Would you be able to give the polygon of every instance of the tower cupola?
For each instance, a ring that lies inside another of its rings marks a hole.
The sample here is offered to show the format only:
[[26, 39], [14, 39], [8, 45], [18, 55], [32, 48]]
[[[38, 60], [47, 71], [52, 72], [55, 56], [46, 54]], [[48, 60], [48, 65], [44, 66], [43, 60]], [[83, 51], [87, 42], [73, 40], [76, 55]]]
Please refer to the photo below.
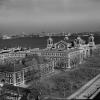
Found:
[[50, 49], [53, 45], [53, 39], [49, 36], [48, 40], [47, 41], [47, 48], [49, 48]]
[[65, 35], [64, 40], [66, 42], [68, 42], [69, 38], [68, 35]]
[[81, 43], [82, 41], [80, 36], [78, 36], [77, 39], [77, 45], [80, 46], [81, 46]]
[[92, 33], [89, 38], [89, 47], [94, 47], [95, 46], [94, 37]]
[[94, 38], [93, 34], [91, 34], [89, 38], [89, 43], [88, 43], [90, 50], [90, 55], [93, 55], [93, 52], [96, 47], [95, 45]]

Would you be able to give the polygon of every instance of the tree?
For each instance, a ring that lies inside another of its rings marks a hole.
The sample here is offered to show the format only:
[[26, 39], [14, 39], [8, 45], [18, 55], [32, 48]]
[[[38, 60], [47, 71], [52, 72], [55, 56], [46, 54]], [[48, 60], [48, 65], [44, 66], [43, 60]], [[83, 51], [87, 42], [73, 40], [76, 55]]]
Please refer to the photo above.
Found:
[[66, 64], [67, 66], [66, 62], [65, 62], [61, 60], [61, 61], [57, 63], [55, 69], [64, 70], [66, 69]]
[[[53, 80], [55, 84], [54, 92], [55, 91], [56, 92], [57, 91], [58, 92], [60, 97], [64, 97], [64, 98], [68, 96], [71, 91], [72, 85], [71, 87], [70, 79], [69, 81], [67, 77], [57, 77], [53, 79]], [[66, 80], [66, 78], [67, 78], [67, 79]]]
[[34, 70], [31, 72], [31, 76], [32, 80], [36, 80], [40, 79], [41, 75], [39, 70]]

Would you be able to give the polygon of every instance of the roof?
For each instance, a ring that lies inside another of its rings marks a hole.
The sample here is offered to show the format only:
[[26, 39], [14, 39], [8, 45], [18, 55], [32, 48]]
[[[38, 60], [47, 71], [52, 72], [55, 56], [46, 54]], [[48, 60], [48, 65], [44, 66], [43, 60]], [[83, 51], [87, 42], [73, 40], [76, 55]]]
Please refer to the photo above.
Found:
[[6, 63], [13, 63], [23, 59], [24, 58], [18, 57], [7, 57], [9, 58], [5, 58], [4, 61]]
[[[11, 85], [7, 84], [6, 84], [1, 88], [6, 91], [8, 90], [10, 92], [18, 93], [22, 95], [25, 93], [31, 93], [31, 95], [35, 96], [33, 97], [40, 95], [39, 91], [35, 88], [32, 87], [32, 89], [25, 88]], [[11, 95], [10, 93], [9, 95]]]
[[65, 41], [62, 40], [54, 44], [56, 45], [62, 43], [66, 45], [66, 47], [69, 43]]
[[32, 63], [31, 62], [34, 58], [36, 60], [38, 64], [42, 63], [44, 59], [43, 58], [43, 57], [37, 55], [37, 54], [33, 54], [31, 55], [27, 55], [23, 60], [24, 64], [28, 64], [28, 62]]
[[35, 56], [36, 61], [37, 59], [38, 64], [43, 64], [48, 62], [48, 61], [45, 57], [41, 56]]
[[30, 90], [29, 89], [16, 86], [11, 85], [9, 84], [5, 84], [2, 88], [7, 91], [7, 90], [10, 91], [18, 93], [23, 94], [23, 92], [30, 92]]
[[24, 66], [24, 65], [20, 63], [14, 64], [8, 63], [10, 64], [1, 64], [0, 67], [0, 72], [15, 72], [19, 71], [27, 66]]
[[[48, 60], [41, 56], [35, 55], [32, 55], [28, 56], [22, 60], [17, 61], [13, 63], [0, 64], [0, 72], [16, 72], [21, 70], [22, 69], [33, 65], [33, 63], [36, 64], [43, 64], [49, 62]], [[34, 59], [34, 60], [33, 61], [33, 59]]]
[[79, 51], [79, 48], [72, 48], [68, 50], [68, 53], [75, 52], [75, 51]]
[[43, 57], [39, 56], [35, 54], [33, 55], [28, 55], [24, 58], [15, 62], [11, 63], [0, 64], [0, 72], [16, 72], [21, 70], [22, 69], [33, 65], [33, 63], [36, 64], [41, 64], [49, 62]]
[[78, 51], [80, 49], [78, 48], [69, 48], [68, 50], [64, 50], [60, 51], [56, 49], [45, 50], [42, 52], [52, 52], [50, 53], [57, 52], [55, 53], [59, 52], [60, 53], [61, 52], [66, 53], [75, 52], [73, 51]]

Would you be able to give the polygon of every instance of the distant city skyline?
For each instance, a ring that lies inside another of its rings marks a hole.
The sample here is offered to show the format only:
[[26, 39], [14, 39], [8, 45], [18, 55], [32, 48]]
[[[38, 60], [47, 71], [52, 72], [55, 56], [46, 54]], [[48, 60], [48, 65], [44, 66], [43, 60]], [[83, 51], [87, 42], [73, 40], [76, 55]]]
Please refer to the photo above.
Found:
[[100, 31], [100, 0], [0, 0], [0, 32], [22, 32], [30, 33], [33, 32], [64, 32], [62, 31], [69, 32], [75, 32], [94, 31]]

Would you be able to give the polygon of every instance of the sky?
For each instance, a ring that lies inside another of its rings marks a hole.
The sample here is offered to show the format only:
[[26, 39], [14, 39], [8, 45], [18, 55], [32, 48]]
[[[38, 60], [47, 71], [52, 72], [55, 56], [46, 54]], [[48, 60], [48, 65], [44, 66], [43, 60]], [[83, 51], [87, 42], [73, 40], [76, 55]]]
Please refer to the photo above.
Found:
[[100, 31], [100, 0], [0, 0], [0, 32], [24, 32], [28, 33], [33, 32], [60, 32], [64, 31], [69, 32], [74, 32], [93, 31]]

